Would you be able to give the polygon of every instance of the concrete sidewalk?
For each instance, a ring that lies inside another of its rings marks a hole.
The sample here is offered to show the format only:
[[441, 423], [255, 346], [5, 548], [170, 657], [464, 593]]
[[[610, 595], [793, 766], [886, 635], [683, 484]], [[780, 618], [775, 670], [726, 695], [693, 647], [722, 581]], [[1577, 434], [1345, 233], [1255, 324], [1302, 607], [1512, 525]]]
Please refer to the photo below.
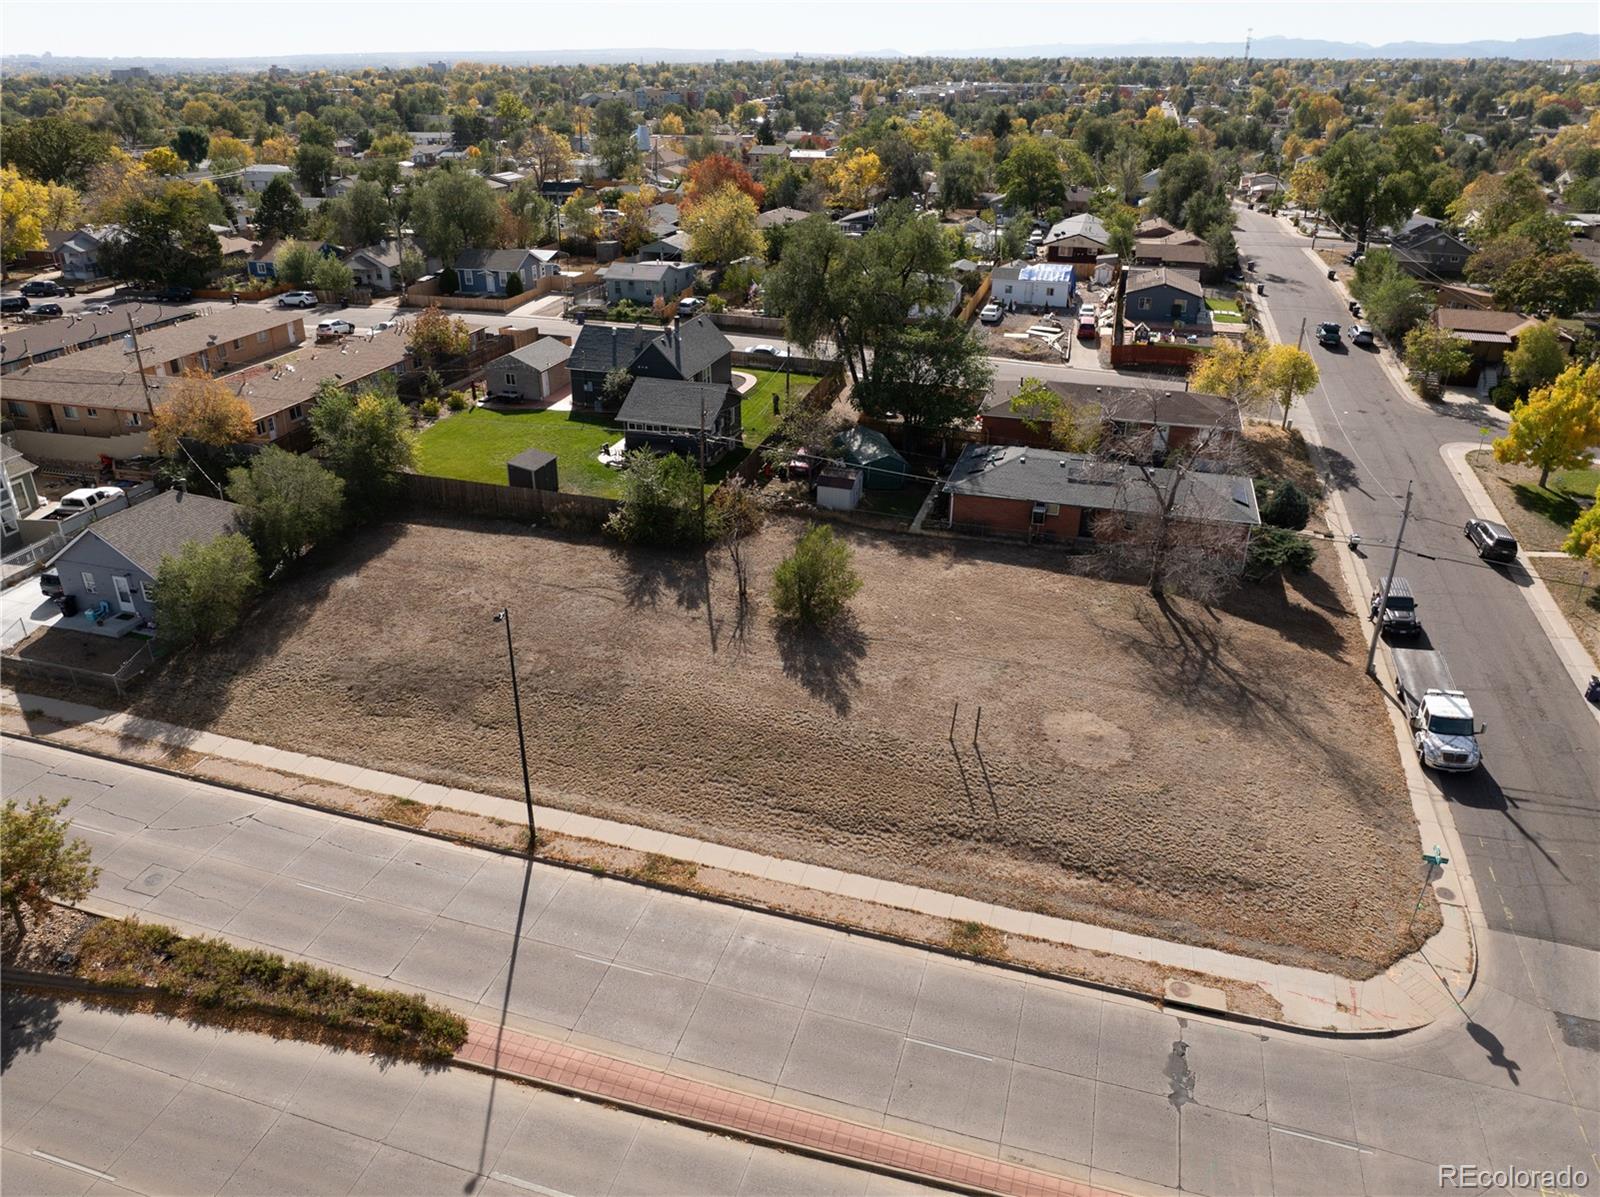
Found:
[[[1170, 968], [1194, 971], [1260, 988], [1280, 1003], [1284, 1027], [1342, 1034], [1394, 1033], [1425, 1026], [1449, 1012], [1470, 987], [1476, 962], [1467, 906], [1441, 899], [1444, 925], [1421, 952], [1406, 957], [1378, 976], [1362, 981], [980, 902], [943, 892], [756, 853], [555, 808], [535, 806], [540, 835], [551, 832], [800, 886], [823, 894], [878, 904], [940, 918], [975, 922], [1003, 931]], [[521, 805], [499, 798], [61, 700], [0, 690], [0, 701], [69, 724], [92, 724], [118, 736], [408, 800], [427, 806], [521, 821]], [[1227, 1012], [1225, 995], [1195, 992], [1196, 988], [1169, 981], [1167, 999]], [[1421, 834], [1443, 836], [1443, 828], [1428, 818]], [[1448, 872], [1435, 881], [1452, 883], [1455, 874]]]

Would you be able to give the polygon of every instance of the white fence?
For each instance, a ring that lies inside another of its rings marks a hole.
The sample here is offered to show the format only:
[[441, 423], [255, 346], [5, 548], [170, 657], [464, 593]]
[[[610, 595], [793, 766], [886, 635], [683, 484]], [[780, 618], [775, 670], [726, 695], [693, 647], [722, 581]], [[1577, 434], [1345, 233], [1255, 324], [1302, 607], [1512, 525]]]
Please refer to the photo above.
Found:
[[9, 588], [37, 572], [44, 562], [62, 549], [76, 536], [96, 521], [153, 496], [158, 490], [153, 482], [142, 482], [126, 490], [127, 504], [114, 504], [114, 510], [94, 508], [75, 514], [58, 522], [43, 539], [27, 545], [8, 555], [0, 563], [0, 589]]

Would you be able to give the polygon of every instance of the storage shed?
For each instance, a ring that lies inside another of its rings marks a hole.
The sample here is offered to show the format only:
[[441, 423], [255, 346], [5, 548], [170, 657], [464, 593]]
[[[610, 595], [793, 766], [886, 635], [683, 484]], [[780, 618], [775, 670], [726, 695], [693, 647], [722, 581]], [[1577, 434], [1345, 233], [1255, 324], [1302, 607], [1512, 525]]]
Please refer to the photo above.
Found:
[[908, 470], [906, 461], [894, 448], [883, 434], [870, 428], [855, 426], [839, 434], [834, 440], [834, 450], [845, 465], [860, 469], [863, 473], [864, 486], [869, 489], [896, 489], [902, 486]]
[[529, 448], [507, 462], [509, 487], [555, 491], [559, 489], [557, 458], [555, 454], [536, 448]]

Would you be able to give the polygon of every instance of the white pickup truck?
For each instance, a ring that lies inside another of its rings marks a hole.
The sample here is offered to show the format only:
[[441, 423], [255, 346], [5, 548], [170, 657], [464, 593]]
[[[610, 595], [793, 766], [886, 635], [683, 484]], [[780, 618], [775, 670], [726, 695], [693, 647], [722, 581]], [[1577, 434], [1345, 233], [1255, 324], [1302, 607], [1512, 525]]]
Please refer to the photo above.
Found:
[[1419, 762], [1425, 767], [1443, 771], [1466, 772], [1478, 768], [1481, 763], [1481, 752], [1476, 738], [1484, 729], [1476, 725], [1474, 713], [1467, 695], [1455, 685], [1442, 656], [1430, 648], [1408, 648], [1392, 647], [1391, 652], [1396, 679], [1397, 694], [1407, 714]]
[[126, 492], [120, 488], [108, 486], [81, 488], [69, 492], [57, 503], [36, 512], [33, 518], [63, 520], [92, 509], [103, 509], [108, 513], [127, 506]]

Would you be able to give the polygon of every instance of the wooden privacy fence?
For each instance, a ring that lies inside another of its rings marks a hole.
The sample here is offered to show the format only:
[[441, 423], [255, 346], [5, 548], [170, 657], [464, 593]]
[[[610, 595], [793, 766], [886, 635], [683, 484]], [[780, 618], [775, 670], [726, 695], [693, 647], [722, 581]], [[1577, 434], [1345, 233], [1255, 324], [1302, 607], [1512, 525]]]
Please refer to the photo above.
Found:
[[1112, 346], [1110, 351], [1112, 367], [1135, 366], [1152, 366], [1186, 371], [1194, 360], [1204, 351], [1198, 347], [1174, 344], [1125, 344], [1120, 346]]
[[403, 477], [408, 500], [415, 506], [473, 516], [531, 521], [550, 518], [599, 527], [618, 505], [616, 499], [412, 474]]
[[426, 307], [436, 304], [445, 309], [499, 313], [504, 314], [553, 292], [571, 292], [594, 286], [599, 277], [591, 270], [586, 272], [542, 277], [516, 295], [505, 297], [443, 294], [438, 277], [432, 277], [411, 285], [404, 292], [403, 303], [409, 306]]
[[962, 323], [971, 323], [990, 295], [992, 287], [992, 274], [984, 277], [974, 294], [968, 299], [961, 310], [960, 319]]

